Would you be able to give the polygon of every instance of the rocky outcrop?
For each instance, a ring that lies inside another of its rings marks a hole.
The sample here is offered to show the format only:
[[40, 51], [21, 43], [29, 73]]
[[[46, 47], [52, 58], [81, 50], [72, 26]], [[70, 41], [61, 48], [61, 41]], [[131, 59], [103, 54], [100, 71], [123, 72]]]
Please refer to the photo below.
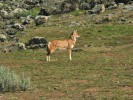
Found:
[[4, 53], [11, 52], [12, 52], [20, 50], [26, 50], [25, 44], [23, 43], [14, 43], [16, 44], [11, 44], [7, 46], [0, 46], [0, 52], [6, 52]]
[[31, 49], [44, 48], [46, 47], [47, 43], [48, 43], [46, 39], [42, 37], [35, 37], [31, 39], [26, 43], [27, 48]]

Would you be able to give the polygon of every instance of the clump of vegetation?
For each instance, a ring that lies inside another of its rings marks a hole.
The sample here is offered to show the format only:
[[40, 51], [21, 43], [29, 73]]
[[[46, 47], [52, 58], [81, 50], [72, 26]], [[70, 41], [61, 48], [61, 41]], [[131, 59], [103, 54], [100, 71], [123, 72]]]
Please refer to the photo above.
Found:
[[75, 16], [79, 16], [84, 13], [86, 12], [83, 10], [76, 10], [70, 13]]
[[35, 16], [33, 17], [37, 16], [40, 10], [40, 8], [33, 8], [33, 9], [25, 11], [24, 11], [18, 15], [22, 17], [27, 17], [28, 15]]
[[5, 67], [0, 67], [0, 92], [10, 92], [21, 91], [25, 91], [29, 89], [30, 87], [30, 83], [31, 83], [29, 78], [25, 77], [23, 73], [22, 77], [20, 77], [13, 72], [15, 71], [12, 71]]

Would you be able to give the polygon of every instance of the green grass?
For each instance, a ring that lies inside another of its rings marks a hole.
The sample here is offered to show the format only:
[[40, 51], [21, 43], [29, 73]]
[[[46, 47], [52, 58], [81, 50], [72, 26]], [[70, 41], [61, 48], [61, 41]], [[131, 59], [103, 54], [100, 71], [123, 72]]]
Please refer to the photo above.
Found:
[[[27, 35], [18, 35], [18, 37], [21, 37], [21, 41], [24, 42], [28, 41], [31, 37], [38, 36], [47, 37], [48, 41], [55, 39], [63, 39], [67, 38], [74, 29], [78, 29], [78, 33], [82, 36], [76, 40], [77, 42], [75, 48], [79, 48], [83, 50], [79, 52], [72, 52], [72, 61], [69, 61], [67, 51], [57, 51], [51, 55], [51, 62], [46, 62], [46, 49], [20, 51], [18, 52], [4, 53], [0, 53], [0, 65], [6, 66], [15, 71], [15, 73], [19, 74], [23, 71], [27, 76], [31, 77], [31, 81], [34, 85], [32, 90], [24, 92], [11, 94], [13, 93], [2, 94], [4, 100], [44, 100], [48, 99], [53, 100], [126, 100], [124, 99], [131, 100], [133, 97], [133, 68], [132, 70], [133, 62], [133, 57], [132, 53], [133, 47], [132, 43], [133, 33], [132, 25], [107, 24], [97, 25], [84, 26], [78, 27], [73, 27], [67, 28], [68, 24], [70, 23], [72, 19], [68, 19], [58, 22], [58, 16], [54, 16], [52, 22], [48, 22], [52, 24], [45, 27], [35, 27], [35, 30], [31, 27], [26, 30]], [[73, 20], [77, 20], [81, 19], [81, 16], [77, 16], [73, 18]], [[60, 27], [56, 26], [55, 23], [59, 23], [63, 26]], [[89, 47], [85, 47], [85, 45], [92, 45]]]
[[[132, 52], [132, 50], [126, 51], [120, 51], [118, 49], [111, 51], [103, 51], [101, 50], [98, 52], [90, 50], [77, 53], [73, 52], [73, 60], [69, 61], [67, 55], [62, 52], [58, 51], [54, 54], [52, 56], [52, 61], [50, 62], [46, 62], [45, 59], [45, 54], [42, 50], [38, 50], [33, 53], [32, 51], [16, 52], [12, 54], [3, 54], [7, 59], [3, 63], [1, 62], [2, 66], [3, 65], [9, 66], [12, 70], [13, 68], [17, 73], [24, 72], [29, 76], [31, 77], [31, 80], [34, 85], [34, 87], [32, 91], [28, 91], [32, 94], [31, 95], [26, 97], [27, 99], [31, 98], [31, 100], [38, 98], [42, 98], [41, 97], [49, 99], [80, 99], [78, 100], [93, 98], [102, 100], [103, 99], [110, 99], [114, 98], [121, 99], [131, 99], [132, 97], [132, 83], [133, 85], [132, 76], [132, 65], [133, 57], [130, 53]], [[22, 94], [14, 94], [14, 98], [15, 97], [24, 96], [24, 93], [20, 93]], [[30, 96], [36, 94], [36, 97], [32, 97]], [[23, 99], [25, 98], [21, 97], [22, 100], [25, 100]], [[56, 61], [57, 58], [60, 61]], [[11, 96], [7, 94], [7, 96], [9, 96], [10, 97]]]

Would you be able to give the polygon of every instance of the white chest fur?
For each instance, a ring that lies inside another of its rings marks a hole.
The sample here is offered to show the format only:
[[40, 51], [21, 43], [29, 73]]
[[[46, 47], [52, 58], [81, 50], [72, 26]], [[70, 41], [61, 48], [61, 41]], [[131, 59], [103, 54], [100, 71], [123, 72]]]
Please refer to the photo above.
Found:
[[71, 48], [74, 48], [74, 45], [72, 45]]

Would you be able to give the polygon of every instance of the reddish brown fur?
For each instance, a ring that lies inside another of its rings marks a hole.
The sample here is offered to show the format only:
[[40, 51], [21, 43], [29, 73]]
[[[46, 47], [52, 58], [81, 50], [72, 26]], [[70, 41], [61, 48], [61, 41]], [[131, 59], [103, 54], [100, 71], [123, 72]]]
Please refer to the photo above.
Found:
[[50, 54], [52, 53], [57, 49], [68, 49], [69, 53], [69, 57], [71, 61], [72, 60], [71, 57], [72, 48], [73, 48], [76, 42], [76, 38], [79, 37], [80, 37], [76, 31], [75, 31], [71, 34], [70, 39], [62, 40], [54, 40], [50, 42], [49, 43], [47, 47], [47, 61], [50, 61]]

